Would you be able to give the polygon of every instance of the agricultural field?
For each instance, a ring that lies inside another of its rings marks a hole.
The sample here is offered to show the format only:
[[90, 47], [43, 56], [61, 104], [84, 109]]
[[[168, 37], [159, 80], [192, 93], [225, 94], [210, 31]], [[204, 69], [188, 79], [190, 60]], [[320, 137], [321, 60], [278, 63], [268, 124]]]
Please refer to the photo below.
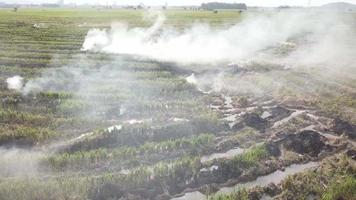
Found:
[[[20, 8], [16, 13], [11, 9], [0, 9], [0, 200], [58, 200], [153, 199], [170, 200], [297, 199], [356, 200], [356, 72], [355, 59], [356, 39], [355, 33], [356, 14], [342, 13], [335, 21], [323, 16], [297, 13], [290, 18], [285, 17], [284, 13], [223, 11], [216, 12], [179, 10], [153, 11], [117, 9], [90, 9]], [[289, 25], [301, 19], [315, 20], [319, 26], [305, 28], [309, 24]], [[321, 32], [326, 26], [332, 26], [334, 22], [341, 26], [333, 26], [337, 31]]]

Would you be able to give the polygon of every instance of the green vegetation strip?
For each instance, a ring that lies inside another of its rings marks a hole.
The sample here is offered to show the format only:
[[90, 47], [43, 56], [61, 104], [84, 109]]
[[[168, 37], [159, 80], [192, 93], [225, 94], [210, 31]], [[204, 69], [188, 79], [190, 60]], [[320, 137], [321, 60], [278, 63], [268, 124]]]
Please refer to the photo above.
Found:
[[96, 164], [105, 161], [116, 162], [137, 157], [139, 154], [140, 156], [157, 153], [167, 153], [176, 151], [180, 149], [189, 150], [204, 151], [204, 149], [211, 147], [215, 137], [211, 134], [202, 134], [189, 138], [185, 138], [160, 142], [148, 142], [138, 147], [122, 147], [114, 149], [104, 149], [102, 148], [94, 150], [88, 151], [82, 151], [71, 153], [65, 153], [51, 156], [44, 161], [48, 162], [51, 167], [55, 169], [72, 169], [76, 168], [79, 169], [84, 167], [82, 166], [98, 165]]

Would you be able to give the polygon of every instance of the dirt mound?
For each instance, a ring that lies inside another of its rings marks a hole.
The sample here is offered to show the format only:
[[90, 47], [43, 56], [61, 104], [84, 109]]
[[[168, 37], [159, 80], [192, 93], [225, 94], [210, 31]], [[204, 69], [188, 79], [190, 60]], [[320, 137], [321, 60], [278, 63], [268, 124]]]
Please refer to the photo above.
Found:
[[246, 125], [250, 127], [254, 128], [262, 132], [264, 132], [268, 125], [268, 121], [265, 119], [261, 118], [258, 114], [254, 113], [248, 113], [243, 116], [243, 120]]
[[344, 134], [346, 134], [349, 138], [354, 139], [356, 139], [356, 126], [350, 123], [339, 118], [337, 118], [333, 120], [332, 129], [335, 133], [339, 135]]
[[280, 106], [276, 106], [271, 109], [271, 115], [266, 118], [267, 120], [275, 122], [283, 119], [284, 118], [288, 117], [288, 116], [293, 112], [285, 108]]
[[347, 151], [346, 154], [346, 155], [354, 160], [356, 160], [356, 149], [351, 149]]
[[325, 140], [323, 136], [322, 136], [318, 133], [314, 131], [309, 130], [305, 130], [296, 134], [290, 134], [285, 137], [282, 142], [283, 147], [287, 149], [288, 150], [293, 151], [300, 154], [307, 154], [314, 157], [318, 156], [318, 155], [324, 148], [326, 146], [323, 140]]

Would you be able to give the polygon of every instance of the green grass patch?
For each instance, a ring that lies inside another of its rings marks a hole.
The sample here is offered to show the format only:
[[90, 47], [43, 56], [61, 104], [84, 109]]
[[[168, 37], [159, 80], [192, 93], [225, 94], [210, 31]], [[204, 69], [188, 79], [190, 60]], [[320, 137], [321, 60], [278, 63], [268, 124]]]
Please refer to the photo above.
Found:
[[257, 166], [261, 160], [262, 160], [268, 157], [269, 155], [265, 145], [258, 145], [251, 148], [244, 153], [239, 155], [235, 156], [233, 160], [233, 164], [235, 164], [238, 166], [244, 167], [248, 167]]

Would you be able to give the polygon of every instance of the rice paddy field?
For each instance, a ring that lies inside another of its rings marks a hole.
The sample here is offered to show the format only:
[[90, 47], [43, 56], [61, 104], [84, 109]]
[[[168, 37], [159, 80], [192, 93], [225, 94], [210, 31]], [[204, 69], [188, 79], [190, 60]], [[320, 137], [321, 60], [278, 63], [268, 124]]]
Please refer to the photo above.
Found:
[[[331, 76], [318, 68], [307, 70], [290, 70], [284, 66], [251, 62], [244, 67], [223, 63], [224, 73], [224, 84], [232, 86], [218, 90], [206, 90], [205, 80], [215, 80], [217, 66], [206, 68], [199, 64], [188, 65], [134, 55], [96, 50], [83, 51], [83, 45], [92, 29], [110, 29], [112, 23], [126, 23], [128, 28], [149, 28], [153, 22], [147, 11], [122, 9], [89, 9], [20, 8], [16, 13], [11, 9], [0, 9], [0, 200], [43, 200], [168, 199], [187, 199], [191, 200], [210, 199], [323, 199], [356, 200], [356, 148], [356, 79], [354, 67], [333, 71]], [[195, 24], [208, 24], [215, 29], [226, 29], [258, 14], [254, 12], [222, 11], [216, 13], [208, 11], [168, 10], [162, 11], [166, 19], [162, 27], [184, 31]], [[286, 43], [271, 51], [282, 55], [286, 54], [294, 44]], [[276, 81], [280, 87], [271, 87]], [[109, 41], [116, 41], [113, 36]]]

